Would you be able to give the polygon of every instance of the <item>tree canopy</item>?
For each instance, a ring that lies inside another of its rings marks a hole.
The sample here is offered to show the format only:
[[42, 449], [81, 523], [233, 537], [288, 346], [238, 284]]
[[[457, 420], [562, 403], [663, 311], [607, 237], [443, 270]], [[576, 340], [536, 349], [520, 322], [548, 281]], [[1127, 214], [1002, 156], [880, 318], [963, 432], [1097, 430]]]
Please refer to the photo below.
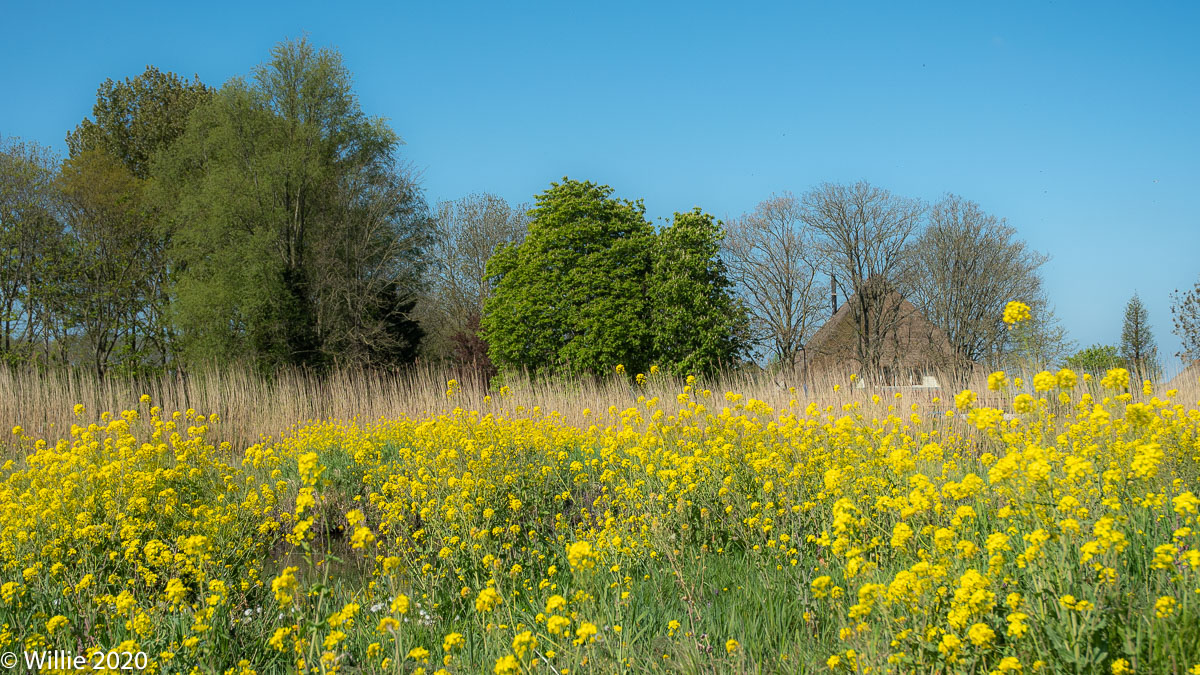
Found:
[[645, 218], [642, 202], [613, 198], [610, 186], [565, 178], [537, 196], [525, 241], [502, 248], [488, 262], [486, 274], [497, 282], [493, 296], [486, 302], [482, 328], [493, 361], [502, 366], [540, 372], [553, 369], [576, 373], [602, 373], [621, 365], [630, 371], [643, 372], [660, 362], [679, 372], [707, 372], [734, 361], [744, 346], [744, 313], [732, 297], [724, 266], [719, 260], [720, 228], [712, 217], [698, 210], [676, 214], [673, 224], [658, 234]]
[[421, 333], [408, 316], [415, 301], [420, 255], [430, 220], [418, 187], [393, 155], [401, 139], [383, 120], [363, 114], [339, 54], [301, 40], [279, 44], [269, 62], [255, 69], [253, 81], [234, 79], [193, 112], [184, 135], [156, 163], [158, 201], [171, 220], [171, 256], [176, 268], [171, 307], [183, 349], [192, 360], [241, 356], [266, 365], [318, 365], [347, 361], [373, 362], [412, 358]]

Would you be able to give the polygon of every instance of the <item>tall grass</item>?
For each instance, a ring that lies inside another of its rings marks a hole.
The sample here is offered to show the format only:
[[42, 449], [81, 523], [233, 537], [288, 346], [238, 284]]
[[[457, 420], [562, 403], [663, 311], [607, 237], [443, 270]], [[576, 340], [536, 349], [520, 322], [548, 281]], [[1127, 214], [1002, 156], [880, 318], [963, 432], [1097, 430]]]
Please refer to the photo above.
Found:
[[[214, 438], [242, 448], [312, 420], [375, 420], [436, 414], [460, 407], [509, 415], [559, 413], [565, 420], [582, 423], [585, 411], [630, 406], [638, 397], [675, 396], [686, 384], [680, 379], [658, 373], [639, 386], [631, 377], [551, 377], [505, 376], [508, 394], [499, 395], [499, 381], [493, 381], [490, 390], [478, 372], [426, 366], [393, 373], [348, 368], [320, 374], [299, 369], [283, 370], [267, 378], [247, 366], [208, 367], [183, 375], [139, 378], [102, 378], [83, 370], [0, 369], [0, 451], [6, 446], [9, 430], [19, 424], [29, 436], [51, 439], [64, 437], [75, 420], [73, 406], [83, 404], [91, 417], [104, 411], [118, 412], [133, 405], [144, 393], [165, 410], [188, 410], [219, 414], [224, 422], [216, 428]], [[698, 380], [696, 390], [735, 391], [778, 408], [794, 398], [827, 406], [902, 392], [906, 401], [927, 403], [937, 396], [948, 402], [961, 388], [971, 388], [987, 399], [986, 383], [982, 372], [962, 383], [943, 376], [941, 390], [863, 386], [848, 373], [813, 375], [746, 369]], [[1191, 381], [1176, 399], [1194, 403], [1200, 396], [1200, 386]], [[456, 396], [446, 397], [447, 382], [452, 379], [460, 384]]]

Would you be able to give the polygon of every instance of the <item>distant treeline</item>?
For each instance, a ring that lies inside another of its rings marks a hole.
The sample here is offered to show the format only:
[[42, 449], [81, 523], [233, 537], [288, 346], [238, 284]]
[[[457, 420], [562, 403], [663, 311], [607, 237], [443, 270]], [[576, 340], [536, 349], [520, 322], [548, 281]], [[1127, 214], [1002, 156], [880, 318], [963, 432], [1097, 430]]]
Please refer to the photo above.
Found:
[[[397, 158], [401, 139], [383, 119], [363, 113], [339, 53], [299, 40], [276, 45], [266, 63], [218, 88], [149, 67], [137, 77], [100, 84], [93, 113], [68, 133], [65, 161], [35, 143], [0, 138], [0, 359], [9, 364], [85, 367], [97, 373], [150, 374], [227, 361], [251, 362], [267, 373], [282, 366], [399, 368], [420, 359], [480, 368], [577, 373], [611, 372], [618, 363], [634, 374], [656, 365], [678, 374], [710, 372], [752, 363], [794, 368], [806, 341], [831, 311], [831, 296], [854, 301], [858, 361], [870, 369], [891, 329], [869, 280], [886, 279], [947, 335], [957, 361], [1059, 363], [1073, 348], [1044, 297], [1039, 270], [1047, 257], [1029, 249], [1012, 227], [968, 200], [949, 194], [932, 206], [865, 183], [820, 185], [801, 195], [772, 195], [752, 211], [723, 223], [699, 208], [678, 212], [670, 223], [650, 224], [641, 202], [614, 197], [608, 186], [565, 178], [535, 197], [532, 208], [483, 193], [429, 207], [412, 169]], [[1008, 300], [1022, 300], [1035, 308], [1035, 319], [1011, 331], [999, 319]]]

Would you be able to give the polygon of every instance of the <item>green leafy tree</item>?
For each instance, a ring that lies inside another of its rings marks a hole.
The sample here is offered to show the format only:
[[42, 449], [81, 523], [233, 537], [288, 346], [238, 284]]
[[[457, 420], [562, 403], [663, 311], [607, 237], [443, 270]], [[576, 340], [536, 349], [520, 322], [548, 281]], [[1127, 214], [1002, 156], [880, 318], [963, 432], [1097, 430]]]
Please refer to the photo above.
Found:
[[[169, 292], [174, 270], [167, 255], [172, 233], [169, 219], [156, 211], [154, 202], [146, 199], [146, 183], [152, 178], [153, 158], [165, 152], [183, 135], [192, 112], [212, 99], [214, 91], [195, 78], [191, 80], [148, 66], [142, 74], [119, 81], [108, 79], [99, 86], [90, 118], [85, 118], [66, 136], [69, 155], [73, 162], [91, 152], [94, 159], [82, 161], [76, 168], [74, 188], [81, 197], [96, 198], [100, 192], [86, 188], [86, 174], [93, 169], [109, 175], [116, 169], [100, 166], [94, 158], [102, 155], [113, 158], [133, 179], [118, 181], [129, 189], [124, 196], [109, 194], [102, 198], [110, 202], [121, 201], [130, 209], [139, 210], [137, 245], [139, 259], [131, 264], [146, 268], [147, 274], [139, 275], [140, 282], [136, 295], [141, 304], [136, 313], [138, 320], [125, 335], [119, 355], [123, 353], [126, 367], [140, 362], [139, 369], [172, 365], [175, 336], [169, 315]], [[98, 208], [85, 206], [76, 198], [76, 214]], [[109, 191], [118, 186], [115, 180], [101, 180]], [[111, 212], [111, 208], [103, 207], [99, 211]], [[95, 359], [94, 350], [88, 359]]]
[[392, 364], [412, 358], [422, 332], [410, 317], [420, 272], [419, 259], [430, 217], [418, 187], [394, 155], [401, 140], [382, 119], [365, 116], [352, 89], [350, 75], [336, 50], [314, 48], [306, 39], [278, 44], [269, 62], [255, 69], [253, 80], [234, 79], [192, 113], [184, 135], [155, 163], [156, 200], [170, 215], [174, 228], [170, 254], [178, 275], [173, 284], [172, 316], [189, 360], [247, 358], [267, 368], [285, 364], [316, 366], [333, 363]]
[[1136, 292], [1126, 305], [1122, 333], [1120, 351], [1122, 357], [1135, 374], [1138, 380], [1149, 379], [1157, 379], [1161, 373], [1157, 357], [1157, 346], [1151, 330], [1148, 310]]
[[147, 229], [142, 195], [143, 181], [135, 177], [121, 162], [105, 150], [84, 150], [64, 163], [59, 178], [59, 186], [64, 198], [70, 285], [70, 304], [68, 312], [72, 326], [77, 328], [84, 350], [81, 358], [101, 377], [115, 365], [130, 374], [140, 371], [145, 351], [143, 341], [147, 333], [148, 306], [154, 302], [153, 280], [157, 272], [153, 238], [144, 236]]
[[151, 163], [155, 154], [168, 147], [184, 133], [191, 111], [211, 98], [213, 91], [196, 78], [189, 81], [169, 72], [164, 73], [151, 65], [142, 74], [119, 82], [109, 79], [100, 85], [91, 118], [84, 120], [66, 136], [69, 154], [73, 157], [87, 150], [104, 150], [117, 159], [136, 177], [143, 179], [150, 177]]
[[1095, 344], [1081, 350], [1067, 358], [1065, 362], [1067, 367], [1077, 371], [1086, 372], [1094, 374], [1102, 374], [1113, 368], [1123, 367], [1125, 362], [1117, 346]]
[[36, 144], [10, 138], [0, 141], [0, 362], [11, 364], [62, 359], [66, 324], [64, 320], [65, 286], [70, 276], [64, 265], [66, 257], [63, 253], [64, 231], [59, 215], [61, 200], [57, 182], [58, 161], [48, 149]]
[[658, 234], [649, 288], [651, 301], [651, 324], [654, 359], [667, 365], [675, 375], [710, 374], [736, 363], [748, 348], [749, 321], [745, 308], [735, 297], [725, 264], [719, 256], [723, 234], [721, 223], [697, 208], [690, 212], [675, 214], [673, 224]]
[[482, 329], [492, 361], [499, 366], [539, 372], [558, 368], [574, 373], [601, 373], [620, 364], [631, 370], [644, 370], [651, 362], [652, 335], [648, 327], [646, 283], [652, 264], [653, 227], [645, 220], [643, 203], [613, 198], [609, 186], [566, 179], [537, 196], [525, 242], [500, 249], [487, 263], [487, 276], [497, 280], [493, 296], [486, 301]]

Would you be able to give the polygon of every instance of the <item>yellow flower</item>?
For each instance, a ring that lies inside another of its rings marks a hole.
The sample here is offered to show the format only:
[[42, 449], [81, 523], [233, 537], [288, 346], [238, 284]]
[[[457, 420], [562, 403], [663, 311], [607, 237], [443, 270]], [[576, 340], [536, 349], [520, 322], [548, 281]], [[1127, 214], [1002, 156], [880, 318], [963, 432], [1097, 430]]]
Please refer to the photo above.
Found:
[[811, 582], [810, 587], [814, 597], [819, 599], [825, 597], [829, 592], [829, 588], [832, 582], [832, 578], [828, 576], [821, 576], [816, 578]]
[[995, 638], [995, 633], [988, 625], [981, 623], [974, 623], [968, 631], [968, 636], [973, 645], [980, 647], [985, 647], [991, 645]]
[[1072, 389], [1077, 385], [1078, 379], [1076, 373], [1069, 369], [1064, 368], [1058, 371], [1056, 375], [1059, 388], [1064, 389]]
[[567, 553], [568, 561], [572, 569], [589, 569], [594, 567], [597, 557], [592, 548], [591, 544], [586, 541], [578, 541], [571, 544], [568, 548]]
[[492, 611], [497, 606], [502, 604], [502, 597], [491, 587], [486, 587], [476, 596], [475, 605], [477, 611], [483, 613]]
[[182, 581], [177, 578], [173, 578], [168, 581], [166, 589], [166, 599], [173, 605], [177, 605], [183, 602], [186, 598], [190, 589], [183, 585]]
[[52, 635], [57, 629], [67, 626], [69, 624], [69, 620], [64, 616], [60, 615], [56, 615], [46, 622], [45, 626], [47, 633]]
[[955, 660], [962, 643], [961, 639], [951, 633], [945, 633], [938, 645], [938, 651], [948, 659]]
[[1019, 300], [1014, 300], [1004, 306], [1004, 312], [1003, 321], [1009, 325], [1014, 325], [1027, 320], [1031, 315], [1031, 311], [1029, 306]]
[[730, 639], [726, 642], [725, 646], [727, 653], [732, 654], [737, 651], [741, 647], [738, 641], [734, 639]]
[[1129, 386], [1130, 380], [1130, 373], [1125, 368], [1116, 368], [1108, 371], [1106, 375], [1101, 381], [1101, 385], [1106, 388], [1113, 389], [1125, 389]]
[[1012, 656], [1008, 656], [1001, 659], [1001, 660], [997, 665], [997, 670], [1002, 673], [1022, 673], [1022, 667], [1018, 659]]
[[461, 633], [453, 632], [446, 635], [443, 641], [443, 652], [450, 653], [453, 651], [462, 649], [465, 644], [464, 636]]
[[523, 659], [529, 650], [536, 648], [538, 641], [531, 631], [524, 631], [514, 637], [511, 645], [513, 650], [519, 658]]
[[280, 652], [284, 652], [284, 639], [291, 633], [292, 629], [291, 627], [280, 627], [282, 628], [277, 628], [272, 636], [268, 641], [268, 645]]
[[548, 632], [553, 635], [564, 634], [571, 621], [567, 617], [555, 615], [548, 618], [546, 623]]
[[1112, 675], [1125, 675], [1133, 672], [1129, 662], [1125, 659], [1121, 658], [1116, 660], [1111, 664], [1110, 668]]
[[1056, 387], [1058, 383], [1058, 378], [1053, 374], [1047, 371], [1042, 371], [1034, 375], [1033, 380], [1034, 390], [1038, 392], [1046, 392]]
[[362, 549], [371, 544], [375, 541], [375, 536], [371, 530], [365, 526], [361, 526], [356, 528], [351, 538], [352, 549]]
[[598, 627], [594, 624], [590, 622], [583, 622], [576, 631], [576, 640], [573, 641], [577, 646], [591, 641], [598, 632]]
[[1155, 603], [1156, 616], [1159, 618], [1165, 618], [1174, 613], [1177, 602], [1176, 602], [1175, 598], [1168, 596], [1161, 596]]
[[351, 602], [344, 605], [342, 609], [330, 616], [328, 623], [333, 627], [340, 627], [344, 626], [348, 628], [353, 626], [354, 620], [358, 613], [360, 608], [360, 604]]
[[390, 605], [390, 611], [394, 614], [404, 614], [408, 612], [410, 605], [410, 599], [405, 594], [401, 593], [394, 598]]
[[1011, 326], [1021, 322], [1027, 320], [1031, 317], [1031, 308], [1025, 303], [1018, 301], [1010, 301], [1005, 307], [1002, 319], [1005, 324]]
[[955, 396], [955, 407], [961, 410], [965, 409], [971, 406], [977, 399], [976, 393], [970, 390], [964, 390]]
[[517, 658], [510, 654], [498, 658], [495, 663], [493, 671], [494, 675], [517, 675], [521, 669], [521, 665]]
[[997, 371], [990, 374], [987, 379], [987, 386], [990, 391], [999, 391], [1008, 385], [1005, 371]]

